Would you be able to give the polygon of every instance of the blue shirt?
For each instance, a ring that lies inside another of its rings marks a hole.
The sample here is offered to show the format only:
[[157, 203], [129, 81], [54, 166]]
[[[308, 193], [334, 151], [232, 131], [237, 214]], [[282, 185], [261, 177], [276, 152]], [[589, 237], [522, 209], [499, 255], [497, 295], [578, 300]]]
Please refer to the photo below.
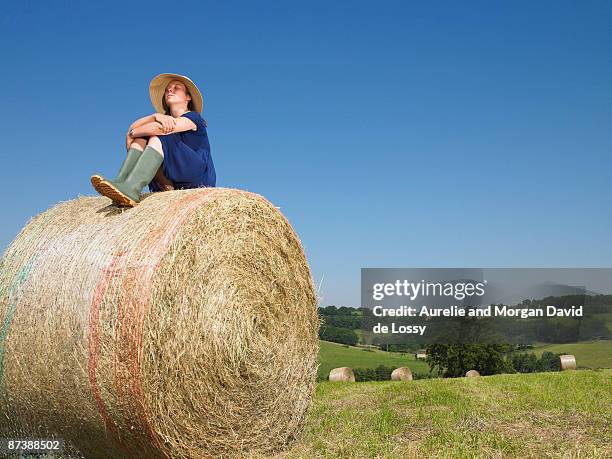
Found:
[[[175, 189], [183, 189], [216, 186], [216, 173], [210, 150], [210, 146], [205, 123], [200, 114], [190, 111], [180, 115], [193, 121], [198, 129], [158, 136], [162, 144], [164, 156], [163, 167], [164, 175], [174, 183]], [[163, 191], [153, 179], [149, 184], [149, 191]]]

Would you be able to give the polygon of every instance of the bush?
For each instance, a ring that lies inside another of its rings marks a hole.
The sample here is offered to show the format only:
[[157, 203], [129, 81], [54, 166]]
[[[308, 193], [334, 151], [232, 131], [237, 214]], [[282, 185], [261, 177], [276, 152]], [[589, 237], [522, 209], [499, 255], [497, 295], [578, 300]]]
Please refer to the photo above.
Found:
[[[356, 382], [379, 381], [390, 381], [392, 371], [396, 368], [382, 365], [375, 368], [354, 368], [353, 371], [355, 376]], [[418, 380], [435, 378], [440, 377], [435, 374], [427, 372], [413, 372], [413, 379]], [[327, 381], [329, 375], [317, 374], [317, 382]]]
[[510, 360], [505, 355], [510, 348], [508, 345], [500, 344], [431, 344], [426, 347], [427, 358], [426, 361], [429, 365], [431, 370], [439, 372], [445, 377], [461, 377], [465, 375], [468, 370], [475, 369], [482, 375], [488, 375], [504, 373], [514, 373], [515, 371]]
[[560, 371], [560, 362], [559, 355], [548, 351], [543, 353], [539, 360], [534, 353], [526, 354], [514, 354], [511, 358], [512, 365], [517, 372], [522, 373]]
[[357, 368], [353, 369], [355, 376], [356, 382], [375, 381], [386, 381], [390, 380], [391, 374], [395, 367], [391, 367], [380, 365], [374, 369], [370, 368]]
[[413, 372], [413, 379], [415, 380], [428, 379], [439, 378], [439, 376], [433, 373], [427, 372]]
[[558, 355], [548, 351], [543, 353], [538, 363], [537, 367], [537, 371], [542, 372], [557, 371], [561, 371], [560, 364], [560, 359]]
[[511, 358], [512, 364], [514, 368], [517, 372], [524, 373], [531, 373], [537, 371], [538, 360], [534, 353], [529, 354], [525, 353], [526, 354], [514, 354]]

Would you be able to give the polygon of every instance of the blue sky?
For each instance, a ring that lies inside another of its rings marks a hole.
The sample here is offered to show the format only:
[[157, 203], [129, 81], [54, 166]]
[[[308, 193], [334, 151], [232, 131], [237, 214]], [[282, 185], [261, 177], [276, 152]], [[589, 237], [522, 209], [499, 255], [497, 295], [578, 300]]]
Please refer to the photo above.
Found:
[[612, 259], [612, 3], [607, 1], [421, 2], [199, 2], [54, 2], [4, 6], [0, 21], [0, 43], [4, 110], [0, 113], [3, 199], [0, 248], [4, 251], [29, 218], [61, 201], [95, 193], [88, 182], [92, 172], [115, 174], [124, 156], [124, 134], [132, 120], [153, 112], [148, 96], [148, 81], [159, 72], [188, 74], [201, 89], [219, 186], [240, 188], [260, 193], [282, 209], [300, 236], [324, 304], [359, 306], [360, 267], [609, 267]]

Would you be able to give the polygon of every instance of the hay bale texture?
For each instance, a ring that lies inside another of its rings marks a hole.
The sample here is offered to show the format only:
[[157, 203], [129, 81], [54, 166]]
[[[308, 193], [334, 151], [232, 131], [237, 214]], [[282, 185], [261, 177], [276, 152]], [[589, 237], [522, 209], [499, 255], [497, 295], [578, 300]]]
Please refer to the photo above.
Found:
[[560, 358], [560, 367], [562, 371], [569, 370], [576, 370], [577, 366], [576, 360], [574, 355], [561, 355]]
[[310, 271], [299, 239], [280, 211], [259, 195], [235, 189], [205, 188], [149, 194], [135, 209], [118, 209], [105, 197], [84, 197], [61, 203], [31, 219], [8, 248], [0, 266], [0, 438], [21, 435], [63, 437], [88, 458], [182, 458], [231, 457], [278, 452], [291, 443], [302, 430], [315, 388], [318, 346], [317, 300]]
[[465, 376], [469, 378], [475, 377], [479, 377], [480, 375], [480, 374], [477, 370], [473, 370], [473, 369], [467, 372]]
[[408, 367], [401, 367], [394, 369], [391, 374], [391, 380], [394, 381], [411, 381], [413, 380], [413, 376], [410, 368]]
[[330, 371], [329, 377], [329, 381], [336, 382], [355, 382], [355, 377], [353, 371], [350, 367], [338, 367], [340, 368], [335, 368]]

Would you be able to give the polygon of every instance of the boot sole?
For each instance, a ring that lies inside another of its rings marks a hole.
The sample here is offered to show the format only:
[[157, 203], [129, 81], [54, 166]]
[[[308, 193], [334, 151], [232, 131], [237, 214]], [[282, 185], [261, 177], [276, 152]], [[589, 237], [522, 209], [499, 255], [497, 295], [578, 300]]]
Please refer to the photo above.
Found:
[[[101, 195], [107, 197], [105, 193], [100, 187], [101, 182], [106, 179], [102, 176], [96, 174], [91, 177], [91, 183], [95, 190]], [[119, 204], [114, 200], [113, 200], [113, 204]]]
[[90, 177], [92, 178], [90, 180], [92, 185], [96, 191], [100, 192], [98, 188], [99, 184], [104, 178], [101, 176], [97, 174], [94, 175]]
[[106, 180], [101, 180], [98, 184], [97, 190], [103, 195], [109, 198], [114, 202], [119, 205], [131, 207], [135, 207], [138, 203], [123, 193]]

